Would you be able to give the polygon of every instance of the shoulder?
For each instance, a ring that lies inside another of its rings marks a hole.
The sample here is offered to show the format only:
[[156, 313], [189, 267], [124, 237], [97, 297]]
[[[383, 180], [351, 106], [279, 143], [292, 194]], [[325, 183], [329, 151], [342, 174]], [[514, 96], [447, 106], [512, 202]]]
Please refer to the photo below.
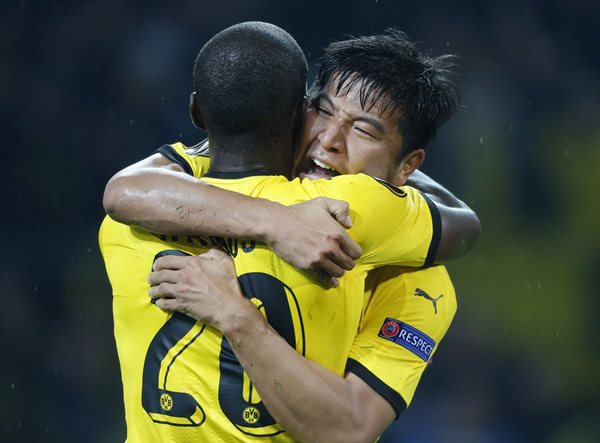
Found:
[[[393, 197], [400, 198], [422, 198], [419, 191], [408, 186], [398, 187], [382, 179], [361, 173], [359, 174], [350, 174], [337, 176], [329, 179], [316, 180], [309, 182], [314, 186], [320, 189], [324, 194], [331, 193], [342, 193], [351, 196], [355, 195], [359, 198], [365, 195], [376, 197], [380, 195], [385, 198]], [[303, 180], [303, 185], [307, 183], [307, 180]]]
[[163, 145], [155, 151], [164, 156], [171, 161], [181, 166], [186, 173], [198, 178], [204, 175], [208, 170], [210, 166], [210, 158], [208, 150], [208, 141], [204, 140], [198, 144], [188, 148], [185, 144], [178, 142]]

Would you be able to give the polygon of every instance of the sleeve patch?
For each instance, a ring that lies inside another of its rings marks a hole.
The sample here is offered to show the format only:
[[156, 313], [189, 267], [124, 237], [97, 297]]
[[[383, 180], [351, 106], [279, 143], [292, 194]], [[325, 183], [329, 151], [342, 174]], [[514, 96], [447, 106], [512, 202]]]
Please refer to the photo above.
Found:
[[403, 347], [417, 355], [427, 363], [437, 342], [422, 332], [411, 326], [398, 320], [387, 317], [383, 323], [378, 335], [379, 337], [393, 342]]

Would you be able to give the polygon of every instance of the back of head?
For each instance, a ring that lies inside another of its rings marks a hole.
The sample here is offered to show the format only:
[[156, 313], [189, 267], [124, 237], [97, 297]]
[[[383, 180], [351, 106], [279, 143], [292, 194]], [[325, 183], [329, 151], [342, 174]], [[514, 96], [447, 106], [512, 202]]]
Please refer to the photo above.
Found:
[[359, 94], [362, 106], [365, 110], [378, 105], [383, 112], [399, 112], [399, 128], [403, 138], [402, 156], [413, 150], [425, 147], [435, 135], [438, 128], [446, 122], [457, 110], [459, 98], [457, 90], [450, 77], [452, 64], [450, 55], [430, 57], [417, 48], [414, 42], [410, 41], [405, 33], [395, 29], [388, 29], [384, 34], [354, 38], [330, 44], [325, 50], [317, 76], [311, 92], [315, 93], [334, 85], [337, 94], [347, 90], [355, 84], [360, 87]]
[[305, 55], [292, 36], [277, 26], [262, 22], [245, 22], [230, 27], [220, 32], [205, 44], [199, 53], [194, 66], [194, 84], [198, 107], [201, 112], [204, 124], [212, 139], [243, 138], [248, 140], [265, 141], [277, 136], [288, 127], [293, 113], [304, 96], [306, 87], [307, 65]]

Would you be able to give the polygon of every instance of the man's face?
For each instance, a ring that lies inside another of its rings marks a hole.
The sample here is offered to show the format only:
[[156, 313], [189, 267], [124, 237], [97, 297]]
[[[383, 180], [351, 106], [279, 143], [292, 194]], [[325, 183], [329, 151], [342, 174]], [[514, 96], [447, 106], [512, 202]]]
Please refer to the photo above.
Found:
[[402, 145], [402, 138], [398, 126], [398, 112], [381, 112], [381, 108], [377, 103], [366, 111], [361, 107], [359, 95], [360, 83], [356, 83], [350, 90], [342, 89], [336, 97], [333, 84], [314, 99], [307, 111], [304, 133], [300, 145], [301, 150], [307, 150], [304, 159], [296, 168], [296, 173], [299, 177], [312, 179], [327, 178], [341, 174], [365, 173], [392, 182], [399, 166], [398, 160]]

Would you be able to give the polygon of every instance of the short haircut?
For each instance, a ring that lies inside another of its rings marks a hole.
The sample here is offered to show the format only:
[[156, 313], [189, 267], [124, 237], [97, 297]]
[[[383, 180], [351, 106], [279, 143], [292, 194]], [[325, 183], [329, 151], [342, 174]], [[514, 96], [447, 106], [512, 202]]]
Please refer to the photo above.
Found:
[[218, 33], [205, 44], [198, 54], [194, 67], [194, 87], [197, 97], [197, 103], [207, 130], [217, 137], [247, 135], [257, 138], [266, 138], [279, 135], [289, 122], [292, 115], [306, 91], [307, 63], [304, 53], [292, 36], [282, 29], [274, 25], [262, 22], [245, 22], [230, 27]]
[[431, 57], [419, 50], [404, 32], [391, 28], [379, 35], [357, 37], [332, 43], [325, 49], [315, 81], [311, 89], [311, 94], [316, 94], [333, 85], [337, 96], [342, 91], [348, 91], [353, 85], [360, 83], [359, 95], [362, 108], [367, 110], [374, 106], [380, 108], [382, 112], [390, 111], [399, 113], [399, 129], [403, 139], [403, 147], [401, 157], [418, 148], [425, 148], [435, 135], [439, 127], [445, 123], [457, 110], [459, 102], [459, 94], [451, 77], [453, 65], [453, 55], [444, 55], [437, 57]]

